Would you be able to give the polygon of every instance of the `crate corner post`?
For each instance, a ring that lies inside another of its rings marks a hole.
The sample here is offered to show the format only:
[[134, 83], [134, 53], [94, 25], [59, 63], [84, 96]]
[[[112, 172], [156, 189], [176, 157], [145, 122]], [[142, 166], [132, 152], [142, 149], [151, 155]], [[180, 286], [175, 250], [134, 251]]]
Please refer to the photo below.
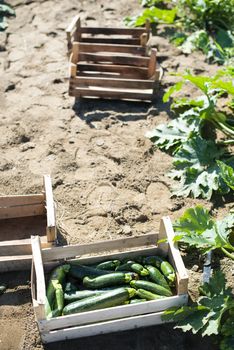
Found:
[[55, 207], [54, 203], [52, 187], [52, 183], [50, 175], [45, 175], [43, 176], [44, 188], [44, 192], [46, 205], [47, 225], [47, 230], [46, 235], [47, 233], [47, 239], [48, 243], [53, 243], [56, 239], [57, 232], [56, 229], [56, 220]]

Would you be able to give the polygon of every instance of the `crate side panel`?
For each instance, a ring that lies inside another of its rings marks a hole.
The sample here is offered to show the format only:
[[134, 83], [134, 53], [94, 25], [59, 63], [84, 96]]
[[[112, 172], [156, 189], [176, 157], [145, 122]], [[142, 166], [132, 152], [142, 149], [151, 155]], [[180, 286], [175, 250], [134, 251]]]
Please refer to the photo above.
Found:
[[110, 333], [123, 331], [127, 330], [132, 329], [165, 323], [161, 317], [163, 313], [162, 312], [141, 316], [137, 316], [111, 321], [99, 323], [93, 325], [89, 325], [80, 327], [76, 327], [47, 333], [42, 333], [41, 336], [43, 343], [47, 343], [78, 338], [89, 336], [94, 336], [94, 335]]

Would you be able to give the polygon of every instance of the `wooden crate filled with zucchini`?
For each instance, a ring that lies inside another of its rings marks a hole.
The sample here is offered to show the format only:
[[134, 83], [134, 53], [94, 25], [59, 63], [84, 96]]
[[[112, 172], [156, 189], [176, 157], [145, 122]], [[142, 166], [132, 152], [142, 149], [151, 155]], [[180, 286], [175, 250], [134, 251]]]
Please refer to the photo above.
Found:
[[55, 209], [53, 197], [51, 177], [48, 175], [43, 175], [43, 188], [41, 192], [42, 193], [21, 195], [8, 195], [0, 196], [0, 272], [23, 270], [30, 270], [31, 266], [31, 234], [39, 235], [41, 239], [41, 243], [43, 247], [50, 247], [55, 243], [56, 237], [56, 230]]
[[[120, 331], [164, 323], [161, 318], [164, 310], [172, 306], [187, 304], [187, 296], [188, 277], [178, 247], [173, 241], [174, 233], [171, 222], [169, 217], [163, 217], [160, 223], [159, 234], [148, 234], [136, 237], [106, 241], [89, 244], [47, 248], [41, 249], [40, 237], [32, 236], [32, 245], [33, 259], [31, 280], [32, 286], [32, 300], [36, 318], [43, 343], [53, 342], [57, 341]], [[167, 242], [156, 243], [163, 239], [167, 239]]]

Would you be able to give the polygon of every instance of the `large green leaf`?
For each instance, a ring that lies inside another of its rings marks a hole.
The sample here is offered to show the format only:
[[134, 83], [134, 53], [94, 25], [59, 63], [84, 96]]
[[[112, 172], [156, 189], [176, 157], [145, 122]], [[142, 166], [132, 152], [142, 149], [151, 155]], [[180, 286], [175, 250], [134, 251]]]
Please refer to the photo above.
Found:
[[[177, 234], [175, 237], [175, 240], [188, 244], [190, 246], [195, 247], [199, 249], [204, 253], [216, 249], [224, 249], [228, 250], [229, 257], [231, 257], [229, 251], [233, 252], [234, 248], [230, 241], [230, 236], [232, 231], [234, 227], [234, 215], [230, 214], [223, 219], [215, 222], [212, 220], [207, 210], [200, 206], [193, 208], [187, 209], [181, 217], [175, 222], [174, 227]], [[234, 260], [234, 254], [233, 257]]]
[[234, 168], [230, 166], [229, 166], [223, 162], [217, 160], [217, 163], [220, 169], [221, 173], [221, 175], [226, 184], [233, 190], [234, 190]]
[[213, 228], [214, 223], [209, 214], [209, 211], [201, 206], [200, 207], [199, 205], [194, 208], [190, 208], [186, 210], [182, 216], [175, 222], [173, 226], [176, 232], [181, 233], [190, 233], [194, 231], [198, 234], [202, 234], [205, 230]]
[[149, 7], [151, 8], [146, 8], [142, 13], [141, 15], [133, 17], [126, 17], [125, 19], [125, 23], [129, 26], [134, 26], [136, 27], [145, 25], [146, 21], [148, 20], [152, 23], [164, 23], [171, 24], [174, 22], [176, 14], [176, 9], [166, 10], [168, 9], [162, 9], [155, 7]]
[[163, 150], [168, 150], [177, 147], [186, 142], [191, 138], [198, 134], [199, 134], [200, 126], [201, 121], [193, 115], [193, 118], [178, 118], [173, 120], [167, 124], [162, 124], [158, 126], [153, 130], [146, 133], [146, 137], [150, 138], [154, 145]]
[[180, 181], [180, 184], [174, 192], [177, 196], [182, 196], [186, 197], [191, 195], [195, 198], [200, 196], [203, 198], [210, 199], [214, 191], [218, 191], [222, 193], [227, 193], [229, 190], [227, 186], [223, 182], [220, 173], [220, 171], [216, 163], [216, 160], [221, 158], [225, 153], [225, 149], [217, 146], [213, 141], [203, 139], [199, 136], [190, 139], [187, 143], [182, 144], [179, 150], [175, 154], [173, 163], [175, 170], [170, 172], [169, 176]]
[[[221, 350], [231, 350], [230, 344], [232, 344], [233, 327], [231, 330], [231, 326], [233, 323], [233, 315], [225, 313], [233, 306], [233, 296], [231, 292], [231, 289], [226, 286], [226, 280], [224, 274], [220, 271], [216, 271], [210, 279], [209, 283], [206, 283], [200, 288], [205, 291], [206, 296], [201, 297], [191, 306], [174, 307], [165, 311], [162, 317], [164, 320], [176, 322], [175, 328], [180, 328], [183, 332], [191, 331], [195, 334], [200, 332], [202, 336], [218, 335], [219, 334], [223, 335], [221, 346]], [[224, 322], [226, 322], [226, 332], [222, 331]], [[229, 335], [231, 331], [231, 338]]]

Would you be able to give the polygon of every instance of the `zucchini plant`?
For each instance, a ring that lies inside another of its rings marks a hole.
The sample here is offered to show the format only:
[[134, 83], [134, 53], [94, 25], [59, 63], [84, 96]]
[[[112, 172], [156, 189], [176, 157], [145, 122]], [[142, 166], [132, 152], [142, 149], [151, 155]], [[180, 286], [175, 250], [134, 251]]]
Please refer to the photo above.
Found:
[[234, 347], [234, 336], [233, 332], [234, 326], [234, 297], [230, 288], [226, 286], [226, 282], [225, 275], [220, 271], [216, 271], [210, 279], [209, 283], [205, 283], [201, 286], [200, 291], [202, 295], [199, 299], [190, 306], [174, 307], [165, 311], [162, 317], [165, 321], [172, 321], [176, 323], [174, 328], [178, 328], [185, 332], [190, 331], [194, 334], [198, 333], [203, 336], [218, 335], [220, 336], [220, 350], [232, 350]]
[[5, 31], [7, 29], [8, 25], [6, 19], [8, 17], [10, 17], [15, 16], [15, 12], [13, 8], [3, 0], [0, 0], [0, 31]]
[[234, 225], [234, 215], [230, 214], [221, 220], [213, 220], [206, 209], [201, 206], [196, 206], [195, 208], [191, 208], [187, 209], [184, 213], [173, 225], [176, 232], [175, 240], [196, 248], [200, 250], [204, 254], [212, 250], [220, 250], [227, 256], [234, 261], [234, 247], [233, 243]]
[[147, 19], [152, 23], [166, 23], [174, 26], [174, 33], [170, 38], [173, 43], [178, 46], [184, 53], [188, 54], [197, 49], [202, 51], [206, 56], [209, 61], [214, 61], [220, 64], [228, 63], [231, 64], [234, 58], [234, 38], [233, 34], [234, 30], [234, 0], [203, 0], [199, 1], [195, 0], [167, 0], [163, 1], [151, 0], [142, 0], [141, 4], [145, 7], [142, 13], [134, 17], [127, 17], [125, 20], [128, 25], [139, 26], [143, 25]]
[[[207, 199], [211, 198], [214, 192], [222, 194], [227, 194], [232, 188], [227, 180], [227, 171], [224, 177], [224, 167], [228, 167], [229, 178], [234, 170], [234, 158], [229, 152], [226, 145], [234, 143], [234, 118], [218, 108], [218, 100], [224, 93], [230, 97], [234, 97], [234, 87], [231, 80], [234, 72], [230, 69], [226, 69], [218, 72], [216, 76], [211, 78], [206, 76], [197, 76], [193, 75], [188, 72], [180, 76], [181, 80], [173, 86], [164, 94], [163, 101], [168, 102], [169, 98], [176, 92], [180, 91], [187, 82], [188, 82], [198, 89], [203, 94], [195, 98], [180, 97], [174, 98], [171, 108], [177, 118], [166, 124], [162, 124], [158, 126], [153, 130], [146, 133], [146, 136], [153, 142], [155, 146], [164, 151], [170, 151], [174, 158], [173, 163], [174, 168], [169, 174], [170, 177], [179, 181], [179, 185], [173, 191], [174, 195], [186, 197], [191, 196], [195, 198], [200, 197]], [[213, 139], [217, 130], [221, 131], [224, 138], [217, 142]], [[224, 164], [222, 168], [220, 164]]]

